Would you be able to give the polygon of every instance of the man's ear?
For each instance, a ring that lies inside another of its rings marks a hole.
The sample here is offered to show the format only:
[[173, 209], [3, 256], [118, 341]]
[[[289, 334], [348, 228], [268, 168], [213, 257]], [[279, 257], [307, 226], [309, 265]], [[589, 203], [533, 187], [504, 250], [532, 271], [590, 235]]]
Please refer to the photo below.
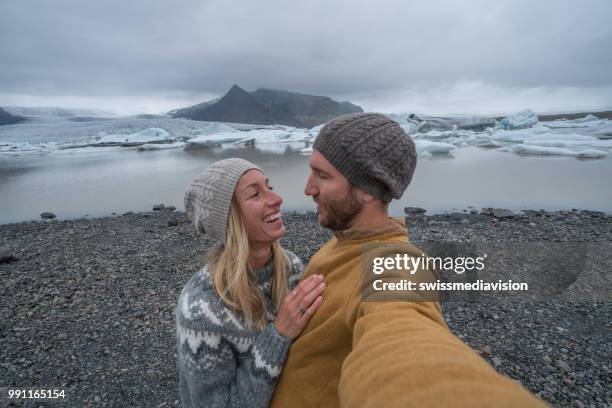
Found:
[[358, 195], [359, 196], [362, 203], [369, 203], [375, 200], [377, 198], [359, 188], [356, 188]]

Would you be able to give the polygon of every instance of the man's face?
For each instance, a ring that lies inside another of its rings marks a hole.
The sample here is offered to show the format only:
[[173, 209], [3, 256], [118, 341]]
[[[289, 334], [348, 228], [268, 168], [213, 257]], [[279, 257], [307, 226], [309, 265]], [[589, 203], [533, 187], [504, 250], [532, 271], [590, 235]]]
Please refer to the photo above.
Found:
[[310, 162], [311, 172], [307, 181], [304, 193], [312, 197], [317, 205], [318, 213], [318, 220], [321, 226], [337, 231], [349, 228], [352, 221], [362, 209], [363, 205], [359, 198], [357, 191], [353, 188], [349, 182], [326, 158], [314, 149]]

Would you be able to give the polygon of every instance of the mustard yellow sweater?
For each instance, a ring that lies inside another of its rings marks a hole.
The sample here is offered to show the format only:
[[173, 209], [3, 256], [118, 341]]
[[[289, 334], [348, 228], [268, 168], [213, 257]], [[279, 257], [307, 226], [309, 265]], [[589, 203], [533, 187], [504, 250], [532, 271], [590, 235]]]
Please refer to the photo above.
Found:
[[[363, 245], [374, 242], [389, 243], [402, 243], [406, 253], [417, 257], [422, 252], [408, 241], [404, 220], [392, 219], [387, 225], [374, 228], [349, 230], [338, 233], [313, 256], [304, 274], [304, 278], [317, 273], [325, 274], [327, 286], [324, 296], [324, 302], [292, 346], [271, 403], [272, 407], [421, 407], [542, 407], [547, 406], [514, 381], [499, 374], [480, 357], [449, 331], [443, 319], [439, 304], [435, 302], [390, 301], [386, 302], [364, 301], [362, 294], [362, 267]], [[427, 271], [419, 271], [420, 275], [433, 273]]]

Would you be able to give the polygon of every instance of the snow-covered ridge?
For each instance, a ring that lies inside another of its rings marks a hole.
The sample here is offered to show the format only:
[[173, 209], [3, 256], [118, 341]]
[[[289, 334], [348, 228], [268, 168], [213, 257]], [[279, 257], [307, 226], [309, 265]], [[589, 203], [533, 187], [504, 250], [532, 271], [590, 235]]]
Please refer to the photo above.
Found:
[[[242, 125], [212, 122], [201, 122], [184, 119], [126, 117], [75, 122], [68, 119], [58, 119], [4, 126], [0, 128], [0, 156], [59, 154], [66, 149], [76, 153], [81, 150], [89, 152], [110, 147], [146, 151], [173, 149], [191, 150], [196, 149], [253, 148], [267, 152], [283, 154], [288, 149], [307, 155], [312, 153], [312, 144], [322, 126], [304, 129], [281, 125], [269, 126]], [[582, 159], [605, 158], [612, 149], [612, 121], [591, 115], [573, 120], [558, 120], [540, 122], [533, 111], [525, 110], [499, 121], [487, 118], [470, 117], [454, 118], [420, 118], [414, 115], [391, 115], [414, 140], [419, 155], [423, 157], [434, 155], [452, 155], [458, 149], [470, 146], [487, 149], [492, 149], [522, 155], [545, 156], [570, 156]]]

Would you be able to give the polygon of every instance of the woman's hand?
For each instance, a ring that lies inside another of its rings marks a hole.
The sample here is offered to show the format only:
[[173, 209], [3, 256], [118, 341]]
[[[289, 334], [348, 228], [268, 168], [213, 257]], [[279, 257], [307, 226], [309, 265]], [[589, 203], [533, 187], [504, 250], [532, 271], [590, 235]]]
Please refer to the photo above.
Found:
[[321, 295], [325, 288], [325, 284], [323, 275], [312, 275], [303, 281], [291, 292], [287, 295], [283, 301], [274, 323], [276, 329], [278, 333], [287, 338], [294, 339], [299, 335], [314, 313], [323, 302], [323, 298]]

